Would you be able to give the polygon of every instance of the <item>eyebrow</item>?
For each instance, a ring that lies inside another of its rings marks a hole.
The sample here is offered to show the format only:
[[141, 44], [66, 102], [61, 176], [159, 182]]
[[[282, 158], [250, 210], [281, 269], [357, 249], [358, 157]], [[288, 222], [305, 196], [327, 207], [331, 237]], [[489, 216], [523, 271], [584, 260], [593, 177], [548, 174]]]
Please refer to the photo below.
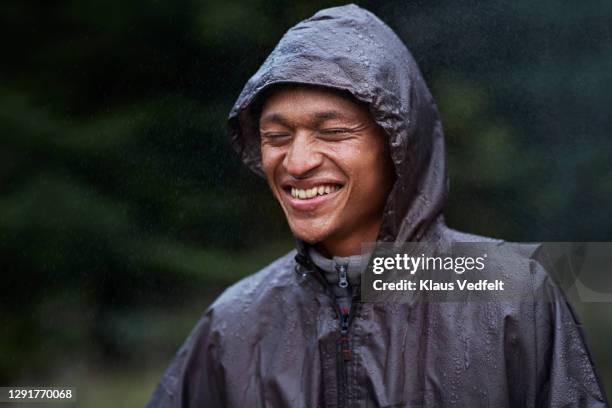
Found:
[[[339, 119], [347, 119], [347, 116], [339, 111], [335, 110], [328, 110], [326, 111], [320, 111], [314, 113], [314, 121], [313, 126], [317, 126], [324, 122], [328, 120]], [[276, 113], [272, 113], [264, 116], [260, 119], [260, 125], [268, 123], [277, 123], [283, 125], [287, 127], [291, 127], [291, 122], [284, 116], [280, 114]]]

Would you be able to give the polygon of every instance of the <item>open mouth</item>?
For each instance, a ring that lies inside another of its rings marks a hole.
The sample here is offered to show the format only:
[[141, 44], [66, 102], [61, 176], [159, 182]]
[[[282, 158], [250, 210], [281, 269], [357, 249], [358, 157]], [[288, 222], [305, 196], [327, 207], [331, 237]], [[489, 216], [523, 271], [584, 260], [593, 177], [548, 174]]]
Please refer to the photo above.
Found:
[[320, 196], [324, 196], [336, 192], [344, 186], [337, 184], [324, 184], [320, 185], [311, 187], [313, 188], [302, 189], [294, 187], [288, 186], [283, 189], [295, 199], [302, 200], [310, 200]]

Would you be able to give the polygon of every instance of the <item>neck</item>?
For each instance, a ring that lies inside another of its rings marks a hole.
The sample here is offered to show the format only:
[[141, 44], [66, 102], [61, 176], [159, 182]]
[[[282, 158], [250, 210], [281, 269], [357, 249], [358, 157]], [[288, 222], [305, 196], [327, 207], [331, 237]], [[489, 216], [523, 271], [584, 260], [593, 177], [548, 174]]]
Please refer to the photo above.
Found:
[[375, 242], [377, 238], [382, 220], [370, 226], [364, 230], [357, 233], [353, 232], [349, 237], [331, 237], [317, 244], [316, 247], [322, 254], [330, 258], [334, 256], [345, 257], [362, 254], [362, 244], [369, 242]]

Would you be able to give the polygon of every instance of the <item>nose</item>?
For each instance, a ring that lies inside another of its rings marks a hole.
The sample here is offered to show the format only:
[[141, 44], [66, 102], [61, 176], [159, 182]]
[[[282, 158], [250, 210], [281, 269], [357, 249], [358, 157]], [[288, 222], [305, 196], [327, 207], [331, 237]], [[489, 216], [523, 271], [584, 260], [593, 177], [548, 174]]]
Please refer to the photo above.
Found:
[[283, 164], [287, 172], [292, 176], [296, 178], [303, 178], [308, 176], [311, 171], [319, 167], [322, 162], [322, 154], [317, 150], [316, 141], [306, 132], [297, 132], [295, 135], [283, 161]]

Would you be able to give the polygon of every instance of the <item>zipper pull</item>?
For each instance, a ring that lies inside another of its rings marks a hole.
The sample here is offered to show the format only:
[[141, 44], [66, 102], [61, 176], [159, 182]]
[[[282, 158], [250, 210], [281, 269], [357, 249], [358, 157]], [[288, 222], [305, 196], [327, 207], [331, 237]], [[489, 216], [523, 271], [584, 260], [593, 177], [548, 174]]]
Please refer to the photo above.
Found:
[[340, 288], [344, 288], [348, 287], [347, 272], [347, 265], [343, 264], [339, 265], [337, 263], [336, 268], [337, 272], [338, 271], [339, 280], [338, 284]]

